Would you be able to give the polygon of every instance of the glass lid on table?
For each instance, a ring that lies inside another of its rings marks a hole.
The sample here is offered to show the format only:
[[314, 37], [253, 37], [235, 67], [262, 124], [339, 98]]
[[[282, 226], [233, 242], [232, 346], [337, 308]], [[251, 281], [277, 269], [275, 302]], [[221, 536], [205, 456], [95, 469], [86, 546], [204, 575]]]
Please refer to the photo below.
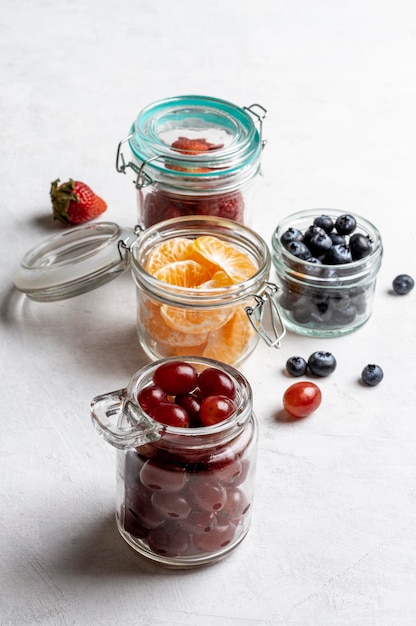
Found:
[[14, 276], [15, 287], [33, 300], [46, 302], [60, 300], [85, 293], [112, 280], [129, 267], [127, 251], [136, 236], [134, 229], [123, 229], [113, 222], [100, 222], [81, 226], [67, 230], [45, 240], [27, 252]]

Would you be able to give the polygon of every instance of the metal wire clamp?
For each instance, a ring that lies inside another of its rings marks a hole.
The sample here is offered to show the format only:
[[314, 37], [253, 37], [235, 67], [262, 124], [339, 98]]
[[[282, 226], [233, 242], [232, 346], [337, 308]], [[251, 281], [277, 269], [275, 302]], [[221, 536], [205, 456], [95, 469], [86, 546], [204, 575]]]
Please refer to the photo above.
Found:
[[[286, 329], [282, 320], [276, 300], [275, 296], [279, 288], [274, 283], [266, 283], [265, 291], [260, 295], [255, 294], [254, 298], [256, 302], [255, 306], [245, 307], [246, 313], [251, 324], [254, 329], [266, 343], [270, 347], [280, 348], [280, 342], [286, 333]], [[266, 331], [265, 326], [266, 321], [270, 326], [270, 332]], [[267, 319], [265, 319], [265, 312], [267, 315]]]

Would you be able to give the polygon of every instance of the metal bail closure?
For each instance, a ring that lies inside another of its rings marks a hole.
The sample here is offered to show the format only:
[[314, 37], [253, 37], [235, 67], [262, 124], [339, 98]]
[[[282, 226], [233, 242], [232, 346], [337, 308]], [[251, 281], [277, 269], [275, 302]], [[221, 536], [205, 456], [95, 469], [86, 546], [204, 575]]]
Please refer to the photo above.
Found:
[[[261, 147], [264, 148], [268, 140], [262, 138], [263, 126], [263, 121], [267, 114], [267, 110], [261, 105], [257, 103], [254, 103], [249, 106], [243, 108], [247, 111], [254, 117], [255, 117], [259, 125], [259, 134]], [[260, 109], [260, 113], [255, 110]]]
[[[257, 304], [253, 307], [244, 307], [249, 320], [254, 329], [269, 347], [280, 348], [280, 342], [286, 333], [286, 329], [282, 320], [276, 300], [275, 296], [279, 289], [274, 283], [266, 283], [265, 290], [259, 295], [253, 295]], [[267, 323], [269, 328], [268, 332], [265, 327]]]
[[91, 418], [96, 428], [106, 441], [118, 449], [123, 450], [133, 448], [158, 440], [161, 435], [154, 422], [143, 413], [127, 396], [126, 388], [95, 397], [90, 404]]
[[134, 163], [132, 161], [126, 162], [122, 149], [123, 144], [129, 141], [133, 137], [132, 133], [119, 142], [116, 157], [116, 168], [117, 172], [125, 174], [128, 168], [132, 169], [137, 175], [134, 182], [136, 189], [139, 190], [153, 183], [152, 178], [143, 169], [151, 162], [158, 159], [162, 159], [161, 155], [156, 155], [142, 162], [140, 166], [138, 166]]

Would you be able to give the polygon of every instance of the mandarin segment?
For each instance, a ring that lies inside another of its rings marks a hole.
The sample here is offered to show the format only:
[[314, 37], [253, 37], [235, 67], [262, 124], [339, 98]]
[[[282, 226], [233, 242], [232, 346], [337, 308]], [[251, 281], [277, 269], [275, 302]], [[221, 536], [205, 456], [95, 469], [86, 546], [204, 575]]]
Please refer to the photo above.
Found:
[[205, 344], [208, 338], [207, 332], [201, 333], [187, 333], [177, 328], [173, 328], [167, 325], [161, 314], [161, 306], [147, 298], [146, 307], [141, 307], [139, 311], [139, 318], [143, 326], [153, 341], [160, 342], [172, 346], [193, 346]]
[[234, 284], [231, 278], [223, 270], [219, 270], [213, 274], [212, 278], [205, 282], [200, 284], [197, 288], [200, 290], [219, 289], [230, 286]]
[[194, 334], [209, 333], [223, 326], [233, 314], [234, 309], [213, 309], [200, 311], [193, 309], [186, 309], [163, 305], [160, 312], [163, 319], [170, 328], [179, 329], [185, 333]]
[[[189, 355], [209, 357], [230, 364], [234, 364], [242, 359], [248, 350], [254, 331], [247, 317], [244, 306], [222, 306], [209, 309], [177, 307], [144, 299], [139, 314], [141, 323], [161, 356], [184, 356]], [[193, 296], [200, 291], [202, 295], [211, 290], [220, 290], [245, 281], [256, 273], [257, 268], [250, 256], [231, 244], [211, 235], [203, 235], [193, 240], [182, 237], [173, 238], [156, 246], [149, 257], [146, 268], [156, 279], [178, 287], [193, 289]]]
[[219, 329], [209, 335], [208, 343], [203, 353], [204, 357], [211, 358], [232, 365], [241, 359], [247, 350], [249, 343], [255, 332], [251, 325], [246, 313], [244, 307], [239, 307], [229, 321]]
[[159, 270], [171, 263], [189, 259], [193, 249], [193, 241], [194, 240], [182, 237], [177, 237], [158, 244], [154, 248], [149, 256], [145, 265], [145, 270], [149, 273], [153, 275]]
[[204, 235], [195, 239], [193, 245], [194, 259], [203, 265], [205, 265], [213, 272], [214, 267], [217, 270], [223, 270], [235, 284], [243, 282], [255, 274], [258, 268], [249, 256], [231, 244], [211, 235]]
[[193, 288], [211, 279], [211, 274], [207, 268], [193, 260], [183, 260], [179, 261], [173, 262], [161, 268], [154, 273], [155, 278], [161, 281], [177, 286], [189, 288]]
[[202, 356], [206, 347], [206, 342], [198, 345], [192, 346], [173, 346], [172, 351], [172, 356]]

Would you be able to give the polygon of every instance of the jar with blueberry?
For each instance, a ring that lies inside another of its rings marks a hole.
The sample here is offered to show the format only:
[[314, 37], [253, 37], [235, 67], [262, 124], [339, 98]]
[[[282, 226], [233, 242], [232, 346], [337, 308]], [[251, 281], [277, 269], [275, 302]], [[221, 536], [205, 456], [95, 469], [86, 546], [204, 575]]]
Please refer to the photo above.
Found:
[[278, 298], [282, 318], [286, 327], [296, 333], [316, 337], [335, 337], [351, 333], [361, 327], [371, 316], [377, 275], [381, 265], [383, 251], [382, 240], [378, 229], [364, 217], [334, 209], [312, 209], [287, 216], [277, 227], [272, 238], [272, 260], [280, 292]]
[[[262, 150], [265, 143], [262, 137], [262, 124], [267, 111], [258, 103], [243, 108], [222, 99], [203, 96], [189, 95], [169, 98], [150, 104], [141, 111], [132, 125], [128, 136], [119, 143], [116, 164], [117, 170], [121, 173], [134, 172], [139, 216], [139, 223], [146, 228], [166, 219], [191, 215], [208, 215], [228, 218], [240, 223], [250, 224], [253, 185], [260, 170]], [[128, 145], [130, 156], [125, 156], [124, 149]]]
[[214, 562], [228, 555], [245, 537], [250, 527], [257, 445], [257, 420], [253, 413], [251, 388], [245, 377], [233, 368], [213, 360], [188, 357], [182, 360], [166, 359], [148, 365], [134, 375], [127, 388], [95, 397], [91, 405], [92, 420], [101, 435], [117, 449], [116, 519], [120, 534], [140, 555], [172, 568], [190, 568]]

